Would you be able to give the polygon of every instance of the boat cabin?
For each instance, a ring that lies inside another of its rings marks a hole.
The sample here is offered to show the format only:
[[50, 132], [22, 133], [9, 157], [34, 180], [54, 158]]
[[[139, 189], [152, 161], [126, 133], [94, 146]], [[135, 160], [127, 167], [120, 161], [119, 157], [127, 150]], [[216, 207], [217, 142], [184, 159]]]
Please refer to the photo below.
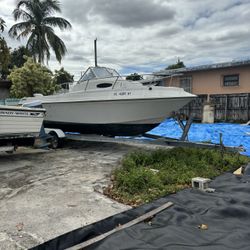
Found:
[[110, 78], [117, 78], [121, 77], [117, 71], [113, 69], [104, 67], [89, 67], [85, 72], [81, 78], [80, 77], [79, 83], [83, 83], [81, 82], [86, 81], [97, 79]]

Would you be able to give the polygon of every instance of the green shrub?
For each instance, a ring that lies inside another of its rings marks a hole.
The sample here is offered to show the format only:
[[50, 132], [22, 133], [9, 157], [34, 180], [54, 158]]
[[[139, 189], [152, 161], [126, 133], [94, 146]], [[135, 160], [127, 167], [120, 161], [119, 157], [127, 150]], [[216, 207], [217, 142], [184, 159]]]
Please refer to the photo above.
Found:
[[161, 196], [175, 192], [186, 187], [190, 186], [192, 178], [198, 176], [208, 178], [213, 178], [227, 171], [232, 171], [245, 164], [249, 161], [248, 157], [242, 156], [237, 153], [228, 153], [217, 150], [193, 148], [174, 148], [169, 150], [141, 151], [131, 153], [123, 158], [121, 168], [115, 170], [113, 188], [109, 189], [108, 194], [126, 203], [139, 205], [138, 204], [150, 201]]
[[16, 98], [20, 98], [33, 96], [34, 93], [39, 93], [45, 95], [53, 94], [55, 90], [59, 87], [53, 82], [52, 73], [49, 69], [44, 66], [40, 64], [35, 62], [32, 58], [27, 58], [27, 60], [21, 68], [14, 68], [8, 78], [12, 81], [12, 85], [10, 91], [11, 96]]
[[163, 186], [158, 176], [159, 175], [154, 174], [154, 172], [149, 169], [141, 167], [137, 167], [139, 168], [134, 168], [130, 170], [130, 172], [123, 171], [119, 171], [116, 175], [117, 188], [122, 192], [126, 192], [130, 194], [138, 194], [142, 192], [148, 192], [149, 189], [159, 189], [163, 188]]

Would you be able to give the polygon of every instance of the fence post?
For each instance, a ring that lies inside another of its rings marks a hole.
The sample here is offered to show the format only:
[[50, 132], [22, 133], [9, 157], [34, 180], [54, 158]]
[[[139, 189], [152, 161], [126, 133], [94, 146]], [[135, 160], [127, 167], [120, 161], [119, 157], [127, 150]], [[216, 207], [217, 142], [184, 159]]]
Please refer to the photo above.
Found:
[[224, 117], [226, 123], [227, 119], [227, 115], [228, 105], [228, 96], [226, 93], [225, 98], [226, 96], [225, 103], [225, 117], [224, 115], [225, 119]]
[[247, 93], [247, 120], [249, 121], [250, 120], [249, 113], [249, 93]]

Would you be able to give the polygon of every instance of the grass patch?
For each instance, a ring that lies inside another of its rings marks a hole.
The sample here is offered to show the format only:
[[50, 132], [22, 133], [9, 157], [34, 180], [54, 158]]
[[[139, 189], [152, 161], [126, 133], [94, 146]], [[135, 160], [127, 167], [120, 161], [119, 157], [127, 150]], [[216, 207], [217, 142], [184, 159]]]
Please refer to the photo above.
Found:
[[228, 153], [217, 150], [192, 148], [174, 148], [169, 150], [139, 151], [131, 153], [124, 157], [122, 161], [122, 166], [113, 172], [113, 184], [105, 189], [105, 194], [121, 202], [136, 206], [168, 194], [174, 193], [184, 188], [191, 186], [191, 178], [198, 176], [208, 178], [213, 178], [227, 171], [231, 172], [248, 162], [249, 158], [236, 153]]

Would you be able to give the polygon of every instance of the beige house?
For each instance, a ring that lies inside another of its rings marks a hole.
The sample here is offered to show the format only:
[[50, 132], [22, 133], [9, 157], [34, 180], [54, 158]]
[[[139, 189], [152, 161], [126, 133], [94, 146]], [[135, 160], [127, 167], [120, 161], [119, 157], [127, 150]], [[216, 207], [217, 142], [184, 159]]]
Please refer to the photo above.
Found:
[[166, 76], [165, 85], [168, 86], [176, 86], [184, 88], [187, 91], [199, 95], [224, 94], [250, 93], [250, 60], [246, 61], [231, 62], [216, 64], [193, 67], [183, 68], [171, 70], [164, 70], [154, 73], [159, 76]]
[[204, 105], [212, 105], [214, 108], [214, 121], [245, 122], [250, 120], [250, 60], [246, 60], [244, 61], [236, 61], [225, 63], [207, 65], [192, 67], [169, 70], [163, 70], [155, 73], [155, 75], [165, 77], [161, 85], [182, 87], [187, 91], [196, 94], [198, 97], [193, 101], [181, 109], [180, 112], [192, 117], [197, 120], [202, 120], [203, 118]]

